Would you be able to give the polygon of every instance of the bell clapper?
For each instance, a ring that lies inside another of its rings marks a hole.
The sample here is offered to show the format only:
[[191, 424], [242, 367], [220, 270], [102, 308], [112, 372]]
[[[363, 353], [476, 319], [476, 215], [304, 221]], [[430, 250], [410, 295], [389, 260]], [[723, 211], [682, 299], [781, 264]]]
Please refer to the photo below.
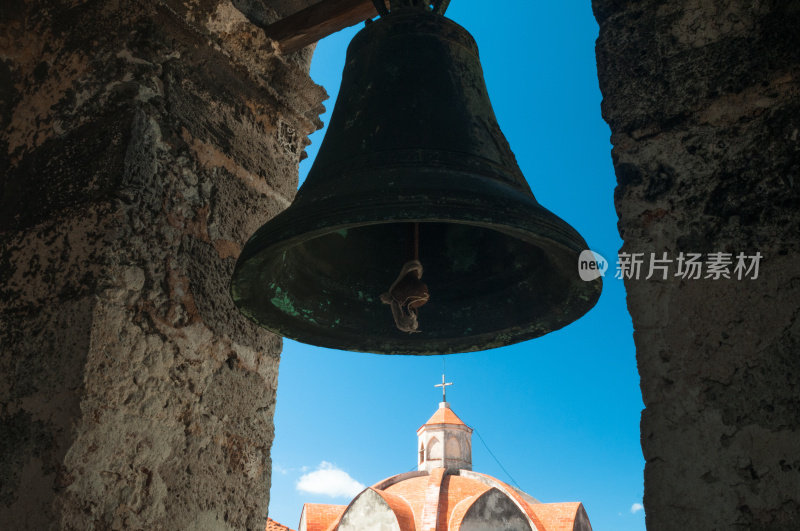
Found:
[[380, 298], [383, 303], [389, 305], [398, 330], [410, 333], [418, 333], [418, 309], [429, 301], [429, 294], [427, 285], [421, 281], [423, 267], [419, 260], [419, 224], [414, 222], [414, 258], [403, 265], [397, 278], [392, 284], [387, 292], [381, 294]]

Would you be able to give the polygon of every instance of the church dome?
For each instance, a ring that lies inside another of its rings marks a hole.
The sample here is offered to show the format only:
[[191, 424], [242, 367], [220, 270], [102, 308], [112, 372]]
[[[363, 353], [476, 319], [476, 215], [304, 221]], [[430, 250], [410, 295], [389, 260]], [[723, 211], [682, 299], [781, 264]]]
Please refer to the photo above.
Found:
[[419, 440], [419, 470], [393, 476], [364, 489], [346, 506], [305, 504], [298, 531], [452, 531], [591, 531], [591, 525], [581, 502], [542, 503], [531, 496], [492, 477], [471, 470], [471, 429], [451, 410], [447, 402], [441, 402], [438, 411], [417, 432]]

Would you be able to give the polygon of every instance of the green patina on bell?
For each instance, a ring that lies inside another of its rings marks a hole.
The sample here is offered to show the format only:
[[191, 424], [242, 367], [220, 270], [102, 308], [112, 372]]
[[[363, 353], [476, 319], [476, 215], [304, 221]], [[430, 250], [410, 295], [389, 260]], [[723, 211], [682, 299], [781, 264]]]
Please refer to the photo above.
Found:
[[[577, 320], [595, 304], [601, 292], [601, 279], [585, 283], [578, 276], [578, 255], [588, 245], [572, 227], [537, 203], [497, 123], [486, 90], [476, 44], [467, 31], [434, 10], [409, 7], [394, 9], [359, 32], [349, 46], [340, 92], [318, 156], [291, 206], [260, 228], [246, 244], [236, 265], [230, 289], [234, 302], [246, 316], [271, 331], [302, 342], [337, 349], [390, 354], [441, 354], [489, 349], [541, 336]], [[417, 256], [431, 297], [420, 309], [417, 334], [399, 330], [385, 299], [401, 268]]]

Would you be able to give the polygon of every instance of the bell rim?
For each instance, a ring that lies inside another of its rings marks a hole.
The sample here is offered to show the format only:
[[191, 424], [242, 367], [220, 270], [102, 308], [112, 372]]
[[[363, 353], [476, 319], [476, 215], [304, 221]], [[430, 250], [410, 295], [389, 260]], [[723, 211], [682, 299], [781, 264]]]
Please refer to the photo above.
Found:
[[[562, 246], [565, 250], [579, 252], [588, 248], [587, 244], [573, 228], [547, 209], [539, 206], [540, 213], [550, 214], [536, 219], [536, 223], [529, 225], [495, 222], [456, 216], [426, 216], [416, 215], [412, 212], [400, 213], [394, 212], [392, 218], [377, 218], [370, 220], [348, 221], [335, 221], [336, 213], [320, 209], [319, 221], [334, 222], [323, 227], [310, 230], [295, 222], [300, 221], [289, 215], [282, 219], [283, 213], [289, 213], [288, 209], [270, 220], [255, 233], [245, 245], [239, 257], [233, 274], [235, 278], [241, 263], [255, 256], [273, 252], [278, 253], [306, 241], [342, 231], [357, 228], [377, 225], [399, 223], [451, 223], [472, 226], [494, 230], [533, 245], [544, 241]], [[580, 244], [573, 246], [567, 245], [564, 240], [553, 238], [541, 238], [532, 230], [533, 226], [547, 228], [566, 236], [578, 236], [569, 240]], [[279, 236], [272, 238], [272, 242], [259, 246], [257, 250], [248, 249], [256, 239], [266, 238], [270, 234], [260, 231], [274, 222], [279, 222], [278, 228], [270, 230]], [[369, 211], [384, 205], [372, 203], [365, 211]], [[386, 203], [385, 208], [396, 207], [397, 203]], [[548, 223], [547, 216], [555, 219], [556, 223]], [[350, 209], [342, 212], [351, 214], [355, 211]], [[428, 204], [420, 204], [419, 208], [426, 208]], [[497, 215], [487, 209], [485, 212]], [[471, 207], [468, 212], [476, 212]]]
[[[437, 206], [436, 216], [416, 216], [408, 203], [400, 214], [395, 208], [390, 219], [377, 219], [353, 221], [338, 220], [328, 212], [315, 210], [316, 217], [328, 224], [314, 232], [304, 232], [295, 222], [291, 207], [268, 222], [262, 228], [276, 224], [286, 237], [273, 242], [245, 255], [244, 249], [236, 264], [230, 285], [231, 298], [241, 313], [261, 327], [287, 338], [331, 349], [390, 355], [434, 355], [471, 352], [492, 349], [536, 338], [569, 325], [587, 313], [597, 303], [602, 291], [602, 282], [600, 278], [587, 282], [580, 280], [577, 267], [579, 253], [588, 246], [577, 231], [550, 211], [533, 201], [534, 205], [526, 205], [524, 216], [529, 223], [514, 225], [515, 216], [506, 217], [503, 222], [483, 222], [474, 218], [475, 205], [449, 205], [450, 209]], [[559, 262], [574, 263], [574, 280], [570, 282], [570, 289], [545, 320], [474, 335], [440, 338], [420, 337], [419, 346], [414, 346], [415, 336], [399, 336], [391, 341], [381, 340], [367, 347], [363, 346], [364, 336], [318, 326], [313, 333], [297, 333], [309, 323], [276, 308], [254, 306], [260, 314], [275, 315], [275, 320], [258, 318], [248, 303], [253, 297], [241, 297], [237, 285], [244, 277], [246, 270], [251, 267], [258, 269], [264, 260], [277, 260], [285, 250], [304, 242], [343, 230], [376, 225], [407, 222], [432, 223], [455, 223], [490, 229], [542, 248], [551, 256], [557, 256]], [[532, 230], [546, 226], [572, 236], [571, 245]], [[459, 210], [472, 212], [469, 217], [442, 214]], [[355, 210], [341, 211], [341, 217], [351, 217]], [[486, 209], [486, 213], [495, 218], [501, 217], [496, 212]], [[363, 208], [375, 211], [374, 204]], [[419, 207], [429, 208], [429, 201]], [[260, 228], [253, 238], [263, 233]], [[382, 348], [373, 348], [381, 342]]]
[[[331, 189], [328, 195], [319, 196], [318, 190], [309, 193], [319, 198], [308, 200], [310, 182], [304, 183], [292, 204], [262, 225], [246, 242], [237, 260], [236, 270], [242, 261], [267, 251], [290, 247], [295, 239], [304, 234], [312, 234], [316, 237], [346, 229], [378, 224], [400, 222], [428, 222], [472, 224], [504, 233], [535, 244], [542, 228], [548, 229], [552, 240], [571, 250], [580, 252], [588, 247], [580, 233], [568, 223], [538, 202], [528, 188], [522, 188], [488, 178], [484, 175], [463, 171], [451, 172], [441, 168], [424, 172], [404, 167], [395, 167], [382, 170], [382, 178], [371, 180], [364, 179], [373, 169], [357, 172], [343, 171], [335, 181], [345, 188], [348, 182], [357, 183], [359, 189], [344, 195], [336, 195], [338, 188]], [[525, 233], [535, 237], [531, 239], [519, 236]], [[377, 212], [387, 212], [385, 216], [376, 215]], [[498, 213], [499, 204], [504, 209]]]

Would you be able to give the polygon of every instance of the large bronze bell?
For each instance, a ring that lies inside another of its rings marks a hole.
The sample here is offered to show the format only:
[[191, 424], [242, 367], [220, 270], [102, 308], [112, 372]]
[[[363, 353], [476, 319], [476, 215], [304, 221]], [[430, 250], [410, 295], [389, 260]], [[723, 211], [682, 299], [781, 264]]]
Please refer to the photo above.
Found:
[[[260, 228], [246, 244], [237, 262], [231, 286], [233, 301], [246, 316], [275, 333], [306, 343], [337, 349], [390, 354], [441, 354], [493, 348], [537, 337], [565, 326], [586, 313], [597, 302], [601, 289], [600, 279], [585, 283], [578, 276], [578, 255], [588, 245], [572, 227], [537, 203], [496, 121], [485, 86], [476, 43], [463, 28], [430, 9], [409, 7], [394, 9], [360, 31], [349, 45], [341, 87], [325, 138], [307, 178], [290, 207]], [[403, 329], [387, 303], [406, 283], [413, 296], [404, 311], [420, 319], [415, 330]]]

